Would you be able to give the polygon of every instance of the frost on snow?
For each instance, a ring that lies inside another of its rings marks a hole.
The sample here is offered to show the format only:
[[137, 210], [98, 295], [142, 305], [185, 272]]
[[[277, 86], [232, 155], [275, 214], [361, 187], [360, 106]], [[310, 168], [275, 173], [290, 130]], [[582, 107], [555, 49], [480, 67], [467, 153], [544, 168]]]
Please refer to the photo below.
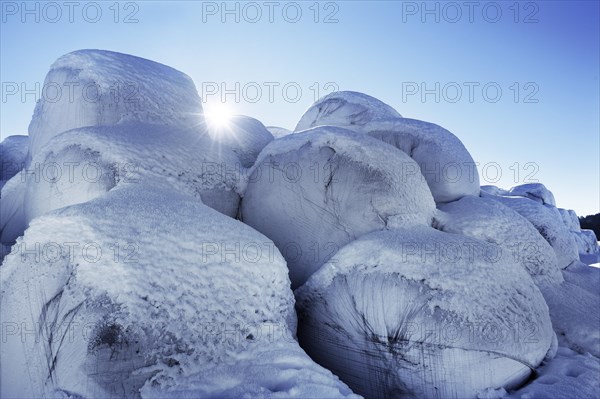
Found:
[[13, 136], [0, 143], [2, 169], [0, 205], [0, 317], [3, 322], [3, 342], [0, 346], [0, 397], [142, 397], [147, 398], [218, 397], [358, 397], [351, 390], [368, 398], [412, 397], [497, 398], [597, 397], [600, 362], [600, 269], [582, 263], [597, 263], [600, 251], [592, 231], [580, 229], [575, 211], [557, 208], [553, 193], [541, 184], [526, 184], [508, 189], [480, 185], [472, 157], [456, 135], [435, 124], [406, 118], [380, 100], [357, 92], [339, 92], [323, 97], [307, 110], [293, 132], [238, 115], [215, 127], [205, 114], [191, 78], [169, 67], [133, 56], [98, 50], [83, 50], [65, 55], [52, 65], [45, 82], [70, 87], [69, 95], [54, 102], [42, 99], [36, 106], [27, 137]]

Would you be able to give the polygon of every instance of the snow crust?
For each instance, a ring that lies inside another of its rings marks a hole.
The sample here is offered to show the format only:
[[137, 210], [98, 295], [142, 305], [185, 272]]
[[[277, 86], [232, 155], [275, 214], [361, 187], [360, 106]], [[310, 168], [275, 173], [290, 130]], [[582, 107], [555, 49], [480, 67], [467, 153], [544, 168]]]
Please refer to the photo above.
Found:
[[266, 126], [266, 129], [275, 137], [273, 138], [278, 138], [294, 133], [288, 129], [282, 127], [274, 126]]
[[539, 183], [529, 183], [516, 186], [510, 189], [508, 195], [515, 196], [520, 196], [528, 198], [545, 205], [549, 205], [556, 206], [555, 198], [552, 192], [546, 188], [543, 184]]
[[427, 186], [418, 172], [418, 166], [406, 154], [371, 137], [337, 127], [319, 127], [304, 132], [291, 135], [275, 140], [264, 148], [250, 174], [241, 207], [242, 220], [273, 240], [287, 261], [293, 288], [302, 285], [310, 275], [345, 244], [366, 233], [395, 225], [430, 225], [435, 206]]
[[0, 190], [6, 182], [19, 171], [24, 167], [28, 146], [28, 136], [16, 135], [5, 138], [0, 144]]

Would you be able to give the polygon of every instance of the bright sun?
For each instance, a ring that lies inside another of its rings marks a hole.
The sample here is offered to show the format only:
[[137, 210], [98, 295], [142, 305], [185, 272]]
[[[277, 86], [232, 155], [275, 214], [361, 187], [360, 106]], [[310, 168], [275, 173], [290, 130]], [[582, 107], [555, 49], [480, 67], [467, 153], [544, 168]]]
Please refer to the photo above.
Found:
[[205, 120], [209, 128], [214, 129], [223, 129], [229, 127], [229, 125], [232, 114], [228, 107], [224, 104], [219, 103], [217, 104], [212, 104], [206, 107], [204, 114]]

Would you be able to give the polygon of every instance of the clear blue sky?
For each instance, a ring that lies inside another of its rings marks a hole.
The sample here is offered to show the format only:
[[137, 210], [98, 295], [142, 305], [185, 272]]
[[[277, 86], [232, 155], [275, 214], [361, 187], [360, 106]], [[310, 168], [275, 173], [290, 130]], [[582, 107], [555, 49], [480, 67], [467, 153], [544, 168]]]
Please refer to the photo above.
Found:
[[[0, 131], [2, 138], [14, 134], [25, 134], [35, 103], [34, 96], [7, 95], [7, 84], [24, 84], [28, 89], [42, 83], [50, 64], [61, 55], [81, 48], [97, 48], [129, 53], [170, 65], [190, 75], [206, 102], [219, 102], [223, 87], [234, 91], [238, 82], [239, 103], [232, 94], [226, 95], [226, 103], [235, 112], [256, 117], [266, 124], [292, 128], [318, 93], [323, 96], [333, 88], [366, 92], [394, 106], [402, 115], [438, 123], [455, 133], [481, 165], [482, 184], [491, 183], [507, 188], [525, 181], [530, 174], [553, 190], [559, 206], [574, 209], [581, 215], [600, 212], [599, 39], [600, 10], [598, 1], [482, 2], [399, 2], [388, 1], [296, 2], [282, 1], [226, 4], [231, 13], [226, 13], [221, 2], [171, 2], [153, 1], [131, 2], [79, 2], [71, 9], [59, 0], [59, 8], [35, 2], [26, 3], [32, 13], [26, 13], [21, 2], [3, 2], [0, 43], [2, 94]], [[206, 88], [218, 91], [210, 96]], [[431, 90], [423, 98], [422, 89]]]

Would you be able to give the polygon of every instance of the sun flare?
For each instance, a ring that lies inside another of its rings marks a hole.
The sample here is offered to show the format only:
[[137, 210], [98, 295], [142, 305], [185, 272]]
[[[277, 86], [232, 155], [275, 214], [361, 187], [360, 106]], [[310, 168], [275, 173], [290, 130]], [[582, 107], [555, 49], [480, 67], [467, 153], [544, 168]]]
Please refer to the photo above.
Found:
[[220, 130], [229, 127], [230, 122], [232, 115], [231, 110], [224, 104], [212, 104], [206, 107], [204, 114], [205, 120], [208, 126], [212, 130]]

